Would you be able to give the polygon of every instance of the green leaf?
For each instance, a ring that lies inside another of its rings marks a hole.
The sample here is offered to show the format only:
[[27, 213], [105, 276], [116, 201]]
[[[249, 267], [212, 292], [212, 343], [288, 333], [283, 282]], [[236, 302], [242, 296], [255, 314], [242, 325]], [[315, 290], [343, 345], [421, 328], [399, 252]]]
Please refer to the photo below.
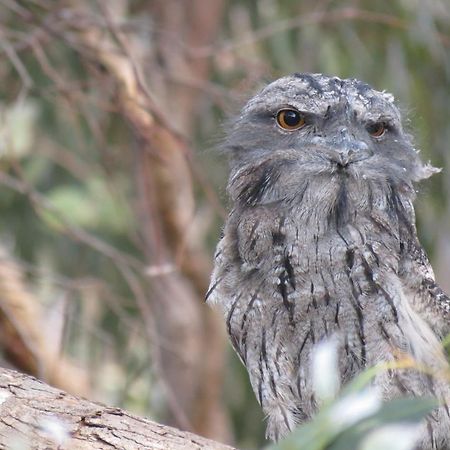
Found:
[[[437, 400], [430, 398], [400, 398], [384, 403], [382, 407], [377, 413], [362, 420], [341, 433], [327, 448], [327, 450], [347, 450], [350, 448], [356, 448], [367, 435], [377, 429], [387, 424], [400, 423], [417, 423], [422, 419], [434, 408], [439, 405]], [[396, 450], [393, 446], [389, 450]]]

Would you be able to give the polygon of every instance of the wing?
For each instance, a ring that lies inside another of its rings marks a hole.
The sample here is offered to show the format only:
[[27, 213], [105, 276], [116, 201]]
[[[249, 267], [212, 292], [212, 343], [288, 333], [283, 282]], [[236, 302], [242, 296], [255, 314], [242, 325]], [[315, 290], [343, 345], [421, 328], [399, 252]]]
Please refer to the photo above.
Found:
[[298, 397], [292, 388], [295, 370], [290, 350], [292, 338], [282, 299], [275, 296], [280, 296], [280, 288], [275, 280], [276, 276], [265, 276], [258, 270], [263, 260], [272, 267], [276, 265], [274, 255], [268, 252], [273, 246], [273, 227], [277, 227], [278, 219], [268, 220], [259, 215], [258, 211], [253, 210], [249, 212], [243, 211], [236, 215], [232, 214], [224, 230], [224, 235], [218, 245], [215, 257], [215, 266], [206, 300], [210, 304], [220, 305], [225, 318], [227, 331], [232, 345], [247, 369], [253, 390], [267, 417], [267, 436], [273, 440], [277, 440], [295, 427], [299, 419]]
[[399, 266], [399, 275], [404, 284], [406, 293], [411, 300], [412, 307], [415, 309], [441, 339], [445, 338], [450, 332], [450, 298], [435, 281], [434, 273], [428, 258], [424, 250], [416, 238], [406, 244], [404, 250]]

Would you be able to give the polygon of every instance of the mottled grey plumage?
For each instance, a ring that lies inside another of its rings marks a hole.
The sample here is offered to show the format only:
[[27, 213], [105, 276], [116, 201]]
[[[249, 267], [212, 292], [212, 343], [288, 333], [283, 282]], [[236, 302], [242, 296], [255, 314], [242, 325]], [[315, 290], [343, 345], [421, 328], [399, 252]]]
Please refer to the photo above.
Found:
[[[313, 415], [317, 408], [311, 381], [311, 354], [316, 343], [332, 336], [338, 341], [340, 378], [344, 384], [365, 368], [382, 361], [392, 361], [409, 354], [420, 364], [438, 372], [449, 368], [439, 342], [450, 330], [450, 300], [435, 283], [432, 268], [417, 238], [413, 202], [415, 196], [414, 183], [428, 177], [437, 170], [422, 163], [408, 136], [402, 129], [400, 114], [390, 94], [376, 91], [365, 83], [314, 74], [297, 74], [274, 81], [250, 100], [232, 125], [225, 143], [231, 167], [228, 189], [233, 205], [215, 256], [215, 267], [207, 300], [222, 307], [231, 341], [248, 370], [253, 389], [267, 417], [267, 436], [276, 440]], [[386, 399], [401, 395], [432, 395], [449, 400], [450, 389], [444, 380], [414, 369], [396, 370], [381, 373], [375, 381]], [[423, 424], [423, 449], [450, 449], [450, 415], [446, 405], [432, 412]], [[300, 111], [307, 122], [303, 128], [291, 132], [277, 125], [277, 112], [288, 107]], [[382, 137], [372, 137], [367, 129], [381, 121], [387, 130]]]

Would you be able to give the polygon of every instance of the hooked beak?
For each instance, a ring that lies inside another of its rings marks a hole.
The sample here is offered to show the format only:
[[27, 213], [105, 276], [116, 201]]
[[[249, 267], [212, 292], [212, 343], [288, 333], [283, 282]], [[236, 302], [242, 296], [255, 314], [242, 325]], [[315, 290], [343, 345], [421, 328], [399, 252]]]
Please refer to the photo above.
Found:
[[338, 168], [346, 168], [349, 164], [366, 159], [371, 156], [367, 143], [358, 139], [349, 133], [348, 129], [345, 127], [340, 129], [338, 134], [332, 141], [332, 146], [330, 156], [331, 161], [337, 164]]

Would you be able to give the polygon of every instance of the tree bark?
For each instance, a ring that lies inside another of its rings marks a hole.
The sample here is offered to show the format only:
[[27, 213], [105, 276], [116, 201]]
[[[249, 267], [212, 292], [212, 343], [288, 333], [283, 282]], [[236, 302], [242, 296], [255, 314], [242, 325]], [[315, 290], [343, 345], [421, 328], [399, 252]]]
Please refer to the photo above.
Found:
[[118, 408], [110, 407], [73, 396], [22, 373], [0, 368], [0, 448], [5, 449], [9, 448], [76, 450], [114, 449], [129, 450], [157, 449], [162, 450], [203, 449], [234, 450], [230, 447], [201, 437], [188, 432], [184, 432], [134, 415]]

